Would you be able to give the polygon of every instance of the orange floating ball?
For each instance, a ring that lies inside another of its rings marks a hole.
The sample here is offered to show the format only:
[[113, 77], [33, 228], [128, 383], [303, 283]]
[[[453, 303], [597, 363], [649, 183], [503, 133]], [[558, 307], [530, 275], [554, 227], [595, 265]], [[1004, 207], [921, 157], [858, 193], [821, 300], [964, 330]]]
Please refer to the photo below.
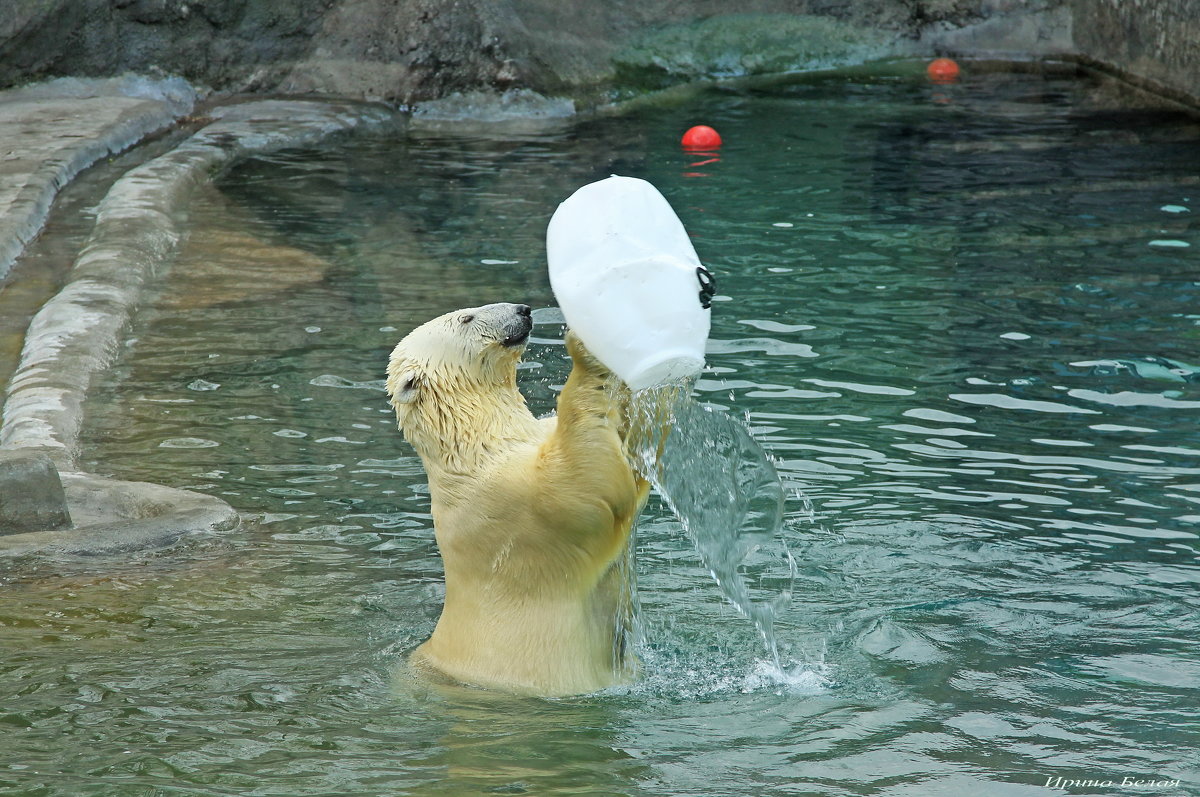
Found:
[[692, 127], [685, 132], [681, 140], [682, 147], [687, 150], [710, 151], [719, 148], [722, 144], [722, 139], [716, 130], [711, 127], [702, 125]]
[[930, 79], [939, 83], [948, 83], [956, 80], [960, 72], [960, 68], [954, 60], [942, 57], [934, 60], [927, 66], [927, 73]]

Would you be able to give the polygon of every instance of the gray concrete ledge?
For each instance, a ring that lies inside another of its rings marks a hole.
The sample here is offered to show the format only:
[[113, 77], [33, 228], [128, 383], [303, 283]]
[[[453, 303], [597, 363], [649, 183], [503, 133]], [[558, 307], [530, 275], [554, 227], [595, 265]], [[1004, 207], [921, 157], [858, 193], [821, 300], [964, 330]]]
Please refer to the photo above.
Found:
[[95, 228], [73, 266], [67, 285], [32, 318], [19, 364], [11, 380], [0, 427], [0, 448], [35, 448], [50, 456], [60, 470], [73, 471], [77, 468], [78, 443], [84, 397], [94, 375], [110, 365], [144, 283], [169, 261], [183, 232], [178, 219], [196, 186], [237, 160], [250, 154], [309, 142], [365, 124], [382, 124], [393, 120], [393, 113], [375, 106], [301, 101], [260, 101], [219, 108], [211, 112], [216, 120], [173, 150], [126, 173], [112, 187], [98, 207]]
[[69, 528], [72, 524], [61, 479], [51, 460], [46, 456], [30, 452], [0, 449], [0, 512], [0, 535]]
[[0, 92], [0, 279], [5, 275], [24, 248], [41, 231], [57, 191], [88, 166], [109, 155], [128, 149], [149, 135], [166, 128], [191, 111], [197, 96], [187, 83], [179, 79], [158, 80], [129, 76], [109, 79], [62, 79], [26, 88]]
[[83, 555], [108, 555], [170, 545], [188, 534], [232, 530], [240, 524], [238, 513], [223, 501], [214, 497], [155, 484], [114, 480], [83, 473], [62, 473], [69, 511], [75, 521], [75, 528], [33, 532], [0, 536], [0, 558], [33, 553], [61, 553]]
[[39, 310], [29, 326], [19, 364], [10, 382], [0, 425], [0, 451], [46, 454], [61, 473], [74, 529], [5, 535], [0, 541], [0, 555], [35, 551], [110, 553], [169, 543], [189, 532], [236, 527], [239, 515], [221, 499], [153, 484], [119, 481], [77, 471], [84, 398], [94, 376], [111, 365], [144, 284], [169, 263], [185, 230], [180, 221], [196, 187], [243, 157], [283, 147], [302, 145], [365, 125], [381, 126], [398, 122], [398, 116], [382, 107], [355, 103], [266, 100], [225, 106], [208, 111], [214, 121], [172, 150], [133, 169], [116, 181], [98, 206], [95, 227], [72, 266], [66, 285]]

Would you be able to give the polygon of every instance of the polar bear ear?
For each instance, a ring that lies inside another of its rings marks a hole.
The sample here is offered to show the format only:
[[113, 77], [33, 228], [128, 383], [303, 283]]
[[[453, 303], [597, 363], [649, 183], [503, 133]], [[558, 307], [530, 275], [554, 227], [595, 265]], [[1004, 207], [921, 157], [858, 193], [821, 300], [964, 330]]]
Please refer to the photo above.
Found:
[[395, 381], [395, 389], [392, 395], [392, 403], [397, 405], [413, 403], [417, 398], [421, 387], [422, 381], [418, 372], [410, 370], [400, 373]]

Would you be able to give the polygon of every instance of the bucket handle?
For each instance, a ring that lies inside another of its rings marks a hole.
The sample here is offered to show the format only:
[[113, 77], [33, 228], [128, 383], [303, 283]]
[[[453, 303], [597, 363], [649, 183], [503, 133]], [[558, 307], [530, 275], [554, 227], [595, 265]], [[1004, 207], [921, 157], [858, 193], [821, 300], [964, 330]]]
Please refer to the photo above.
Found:
[[705, 267], [701, 266], [696, 268], [696, 272], [700, 285], [699, 298], [702, 309], [710, 309], [713, 297], [715, 295], [716, 287], [715, 279], [711, 273]]

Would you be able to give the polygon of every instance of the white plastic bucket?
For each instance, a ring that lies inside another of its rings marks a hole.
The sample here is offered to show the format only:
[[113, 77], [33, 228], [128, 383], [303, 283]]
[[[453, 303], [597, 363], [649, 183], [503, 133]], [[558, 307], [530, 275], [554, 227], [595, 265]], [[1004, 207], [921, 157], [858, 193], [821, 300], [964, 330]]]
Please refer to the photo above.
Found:
[[699, 260], [684, 227], [664, 197], [649, 182], [634, 178], [614, 176], [582, 187], [558, 207], [547, 227], [547, 252], [550, 282], [566, 321], [593, 354], [635, 391], [692, 376], [703, 370], [705, 345], [709, 332], [712, 279]]

